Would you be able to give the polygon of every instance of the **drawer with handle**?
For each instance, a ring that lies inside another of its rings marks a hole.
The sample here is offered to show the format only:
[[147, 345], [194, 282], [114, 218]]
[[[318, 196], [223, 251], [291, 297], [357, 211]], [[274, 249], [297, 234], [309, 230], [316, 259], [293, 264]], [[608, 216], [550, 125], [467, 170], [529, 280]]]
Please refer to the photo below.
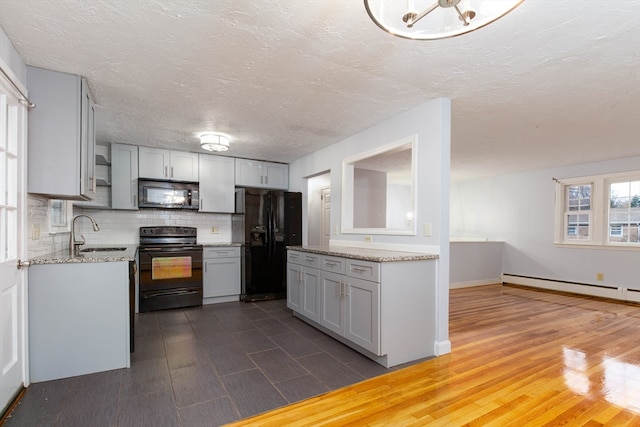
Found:
[[320, 266], [322, 256], [316, 254], [304, 252], [293, 251], [289, 250], [287, 257], [287, 261], [291, 263], [317, 268]]
[[325, 271], [329, 271], [334, 272], [340, 274], [345, 274], [346, 266], [346, 259], [336, 257], [324, 256], [321, 261], [320, 268]]
[[203, 258], [207, 259], [214, 258], [229, 258], [240, 257], [240, 247], [203, 247]]
[[376, 282], [380, 282], [380, 272], [379, 274], [380, 264], [378, 263], [358, 260], [348, 259], [346, 265], [346, 276], [354, 277], [370, 281]]

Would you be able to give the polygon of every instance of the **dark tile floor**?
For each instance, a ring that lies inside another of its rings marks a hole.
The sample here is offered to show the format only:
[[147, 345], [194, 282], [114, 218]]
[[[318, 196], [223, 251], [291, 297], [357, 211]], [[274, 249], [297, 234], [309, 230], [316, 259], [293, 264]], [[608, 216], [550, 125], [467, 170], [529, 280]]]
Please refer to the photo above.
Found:
[[136, 348], [130, 368], [53, 381], [31, 384], [21, 402], [8, 420], [5, 426], [172, 426], [216, 426], [285, 405], [384, 373], [388, 370], [306, 324], [293, 316], [283, 300], [252, 303], [223, 303], [194, 308], [145, 313], [136, 316]]

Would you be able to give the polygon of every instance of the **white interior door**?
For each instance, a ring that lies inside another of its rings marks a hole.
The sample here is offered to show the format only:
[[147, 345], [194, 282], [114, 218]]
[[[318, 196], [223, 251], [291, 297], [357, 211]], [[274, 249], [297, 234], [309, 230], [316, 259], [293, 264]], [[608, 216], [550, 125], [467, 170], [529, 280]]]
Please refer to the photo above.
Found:
[[4, 76], [0, 75], [0, 410], [3, 411], [23, 385], [26, 376], [24, 347], [25, 339], [25, 271], [17, 268], [18, 260], [26, 255], [26, 249], [24, 245], [26, 201], [25, 182], [25, 150], [27, 107], [19, 101], [18, 95]]
[[329, 245], [331, 232], [330, 227], [331, 196], [331, 192], [330, 188], [325, 188], [321, 190], [321, 234], [320, 239], [321, 245], [327, 246]]

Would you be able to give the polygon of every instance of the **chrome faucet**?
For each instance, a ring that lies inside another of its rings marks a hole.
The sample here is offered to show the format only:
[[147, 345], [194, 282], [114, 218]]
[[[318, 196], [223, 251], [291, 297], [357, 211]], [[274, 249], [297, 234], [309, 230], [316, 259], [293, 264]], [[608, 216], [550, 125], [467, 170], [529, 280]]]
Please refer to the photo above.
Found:
[[79, 247], [85, 243], [85, 239], [83, 235], [80, 236], [81, 240], [75, 240], [75, 223], [78, 218], [83, 217], [87, 217], [91, 221], [93, 229], [96, 232], [100, 230], [99, 226], [96, 222], [91, 216], [85, 214], [81, 214], [75, 216], [72, 221], [71, 226], [71, 231], [70, 235], [69, 248], [70, 254], [75, 255], [79, 254]]

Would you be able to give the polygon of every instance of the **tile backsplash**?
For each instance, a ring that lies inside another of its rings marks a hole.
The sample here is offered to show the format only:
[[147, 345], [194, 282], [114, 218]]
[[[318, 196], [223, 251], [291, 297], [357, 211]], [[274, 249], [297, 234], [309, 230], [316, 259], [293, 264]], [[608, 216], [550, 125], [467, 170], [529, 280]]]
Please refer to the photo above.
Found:
[[[80, 208], [74, 206], [73, 215], [84, 214], [91, 216], [100, 227], [100, 231], [94, 233], [87, 218], [79, 218], [76, 223], [76, 235], [84, 235], [87, 245], [122, 244], [139, 244], [139, 227], [144, 226], [172, 225], [198, 227], [198, 243], [203, 244], [231, 242], [232, 214], [217, 214], [201, 213], [175, 210], [147, 209], [136, 211]], [[69, 233], [50, 234], [49, 229], [47, 212], [48, 208], [48, 199], [28, 195], [28, 230], [33, 230], [35, 225], [40, 231], [39, 239], [35, 237], [33, 232], [28, 233], [28, 256], [32, 257], [46, 254], [67, 248], [69, 241]], [[211, 232], [215, 226], [216, 232]]]

